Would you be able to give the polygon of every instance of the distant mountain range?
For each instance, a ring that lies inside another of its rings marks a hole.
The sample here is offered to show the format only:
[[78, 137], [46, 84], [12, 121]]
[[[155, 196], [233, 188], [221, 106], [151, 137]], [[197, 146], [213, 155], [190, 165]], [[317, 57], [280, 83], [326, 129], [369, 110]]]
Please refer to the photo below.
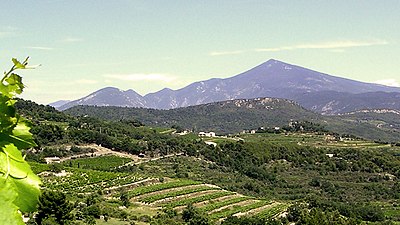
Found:
[[238, 99], [248, 99], [262, 97], [284, 98], [297, 101], [306, 108], [324, 114], [340, 114], [365, 109], [400, 109], [400, 88], [362, 82], [333, 76], [271, 59], [260, 65], [236, 76], [224, 79], [214, 78], [206, 81], [196, 82], [177, 90], [165, 89], [142, 96], [132, 90], [123, 91], [112, 87], [103, 88], [83, 98], [55, 107], [62, 110], [78, 105], [116, 106], [152, 108], [159, 109], [171, 109], [227, 100]]

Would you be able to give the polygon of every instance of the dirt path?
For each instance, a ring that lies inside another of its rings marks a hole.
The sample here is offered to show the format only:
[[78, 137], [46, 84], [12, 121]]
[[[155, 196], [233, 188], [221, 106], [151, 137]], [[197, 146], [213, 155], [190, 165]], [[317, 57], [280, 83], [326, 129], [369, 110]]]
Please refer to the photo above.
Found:
[[95, 144], [92, 144], [88, 145], [82, 145], [78, 147], [86, 148], [90, 148], [96, 150], [95, 152], [91, 153], [87, 153], [76, 155], [61, 158], [60, 160], [61, 162], [72, 159], [84, 157], [97, 157], [107, 155], [115, 155], [120, 157], [129, 158], [134, 160], [123, 165], [118, 167], [119, 168], [126, 166], [133, 165], [137, 165], [143, 163], [149, 162], [171, 157], [183, 155], [185, 153], [179, 153], [171, 154], [154, 158], [144, 157], [140, 157], [136, 155], [126, 153], [112, 150]]
[[111, 193], [117, 190], [125, 188], [129, 189], [132, 188], [145, 185], [156, 183], [160, 183], [159, 182], [157, 178], [148, 178], [141, 180], [131, 183], [118, 186], [108, 187], [110, 188], [105, 188], [104, 191], [108, 191], [106, 192]]
[[106, 155], [114, 155], [122, 157], [134, 159], [132, 160], [137, 161], [141, 159], [142, 159], [135, 155], [130, 154], [121, 152], [114, 151], [110, 149], [94, 144], [89, 144], [91, 145], [81, 145], [77, 147], [86, 148], [90, 148], [95, 150], [95, 152], [91, 153], [87, 153], [70, 156], [61, 158], [60, 161], [64, 161], [76, 158], [85, 157], [92, 157], [90, 156], [96, 157]]
[[127, 163], [119, 167], [120, 168], [125, 166], [134, 165], [138, 165], [144, 163], [150, 162], [152, 161], [156, 161], [161, 159], [173, 157], [182, 155], [185, 153], [174, 153], [176, 154], [171, 154], [158, 157], [154, 158], [143, 158], [137, 157], [138, 159], [134, 161], [130, 162]]

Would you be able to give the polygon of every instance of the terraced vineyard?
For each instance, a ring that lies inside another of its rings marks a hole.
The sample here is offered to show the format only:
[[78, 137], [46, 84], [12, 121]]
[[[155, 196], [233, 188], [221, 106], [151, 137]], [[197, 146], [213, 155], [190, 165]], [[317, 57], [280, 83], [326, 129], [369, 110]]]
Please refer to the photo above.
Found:
[[[109, 172], [106, 170], [111, 170], [112, 168], [123, 164], [130, 161], [130, 159], [111, 155], [109, 156], [104, 156], [91, 158], [75, 159], [67, 161], [59, 166], [65, 168], [60, 173], [48, 172], [52, 167], [44, 164], [32, 163], [34, 169], [39, 172], [43, 182], [43, 188], [53, 190], [61, 191], [65, 193], [86, 193], [86, 194], [98, 191], [109, 191], [129, 186], [138, 182], [142, 181], [147, 178], [137, 174], [131, 173]], [[76, 168], [76, 166], [80, 165], [85, 168]], [[67, 165], [71, 165], [74, 167], [67, 167]]]
[[173, 208], [179, 212], [188, 204], [192, 204], [204, 212], [210, 215], [210, 218], [214, 220], [220, 220], [232, 215], [239, 216], [254, 215], [266, 218], [271, 218], [283, 212], [288, 208], [289, 204], [276, 202], [245, 196], [232, 192], [224, 190], [214, 185], [203, 184], [199, 182], [187, 180], [169, 180], [168, 182], [146, 185], [133, 189], [128, 192], [132, 202], [144, 205], [149, 205], [153, 207]]
[[72, 168], [68, 168], [64, 173], [57, 174], [48, 177], [44, 176], [43, 177], [44, 188], [52, 190], [57, 190], [62, 191], [68, 193], [84, 193], [107, 190], [113, 188], [137, 182], [146, 178], [141, 177], [134, 174], [120, 173], [108, 172], [92, 170], [88, 170]]
[[[56, 190], [71, 194], [83, 194], [87, 195], [101, 192], [110, 199], [118, 199], [123, 190], [135, 207], [141, 207], [150, 208], [153, 212], [165, 208], [172, 208], [180, 213], [189, 204], [193, 205], [201, 211], [208, 215], [213, 221], [219, 221], [231, 215], [239, 216], [259, 216], [265, 218], [271, 218], [285, 211], [289, 205], [287, 204], [241, 195], [237, 193], [225, 190], [217, 186], [187, 179], [155, 178], [149, 178], [143, 177], [135, 173], [128, 173], [114, 172], [114, 168], [130, 160], [128, 159], [120, 159], [115, 156], [104, 156], [95, 158], [76, 159], [62, 164], [65, 168], [61, 173], [47, 172], [52, 166], [40, 164], [33, 164], [37, 171], [44, 171], [41, 175], [45, 189]], [[78, 164], [85, 168], [77, 168]], [[114, 161], [111, 163], [105, 163], [109, 161]], [[72, 168], [67, 166], [72, 164]]]

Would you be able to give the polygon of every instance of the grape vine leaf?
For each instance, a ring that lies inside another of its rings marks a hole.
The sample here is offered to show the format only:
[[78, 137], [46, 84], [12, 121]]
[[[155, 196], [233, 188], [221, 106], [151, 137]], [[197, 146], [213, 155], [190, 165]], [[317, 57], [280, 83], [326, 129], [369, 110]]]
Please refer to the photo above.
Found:
[[22, 82], [22, 78], [19, 75], [12, 73], [10, 76], [5, 79], [5, 81], [9, 84], [8, 87], [9, 91], [17, 94], [21, 94], [23, 90], [24, 86]]
[[24, 179], [14, 179], [13, 181], [15, 185], [18, 194], [18, 198], [13, 202], [18, 206], [19, 206], [19, 210], [23, 212], [32, 212], [36, 210], [36, 206], [39, 198], [40, 193], [40, 189], [39, 186], [41, 182], [38, 176], [31, 171], [30, 171]]
[[13, 62], [16, 69], [25, 69], [25, 66], [27, 66], [23, 64], [15, 58], [12, 58], [12, 62]]
[[21, 214], [18, 210], [18, 208], [14, 203], [18, 195], [13, 186], [8, 181], [8, 180], [3, 177], [0, 176], [0, 204], [1, 208], [0, 213], [0, 224], [9, 225], [24, 225], [24, 224], [21, 218]]
[[26, 69], [28, 57], [23, 63], [14, 58], [12, 58], [14, 65], [9, 72], [5, 72], [3, 78], [0, 83], [0, 224], [9, 225], [24, 225], [20, 212], [31, 212], [35, 211], [40, 193], [40, 186], [41, 182], [38, 176], [33, 173], [29, 165], [24, 159], [20, 150], [30, 148], [36, 146], [31, 133], [29, 132], [31, 123], [20, 116], [16, 113], [15, 105], [16, 101], [15, 96], [22, 93], [24, 86], [21, 76], [12, 72], [18, 69]]

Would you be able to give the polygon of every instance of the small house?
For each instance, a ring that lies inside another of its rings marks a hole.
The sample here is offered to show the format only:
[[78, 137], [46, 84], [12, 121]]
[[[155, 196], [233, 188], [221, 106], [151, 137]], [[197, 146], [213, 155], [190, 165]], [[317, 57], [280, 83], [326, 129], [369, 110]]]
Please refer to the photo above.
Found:
[[57, 163], [61, 163], [61, 159], [58, 157], [48, 157], [44, 158], [44, 159], [47, 165], [48, 164]]
[[207, 132], [209, 133], [205, 132], [199, 132], [198, 136], [203, 137], [215, 137], [216, 136], [215, 132]]
[[211, 146], [215, 147], [217, 146], [217, 143], [210, 141], [205, 141], [205, 144], [209, 145], [213, 145]]

